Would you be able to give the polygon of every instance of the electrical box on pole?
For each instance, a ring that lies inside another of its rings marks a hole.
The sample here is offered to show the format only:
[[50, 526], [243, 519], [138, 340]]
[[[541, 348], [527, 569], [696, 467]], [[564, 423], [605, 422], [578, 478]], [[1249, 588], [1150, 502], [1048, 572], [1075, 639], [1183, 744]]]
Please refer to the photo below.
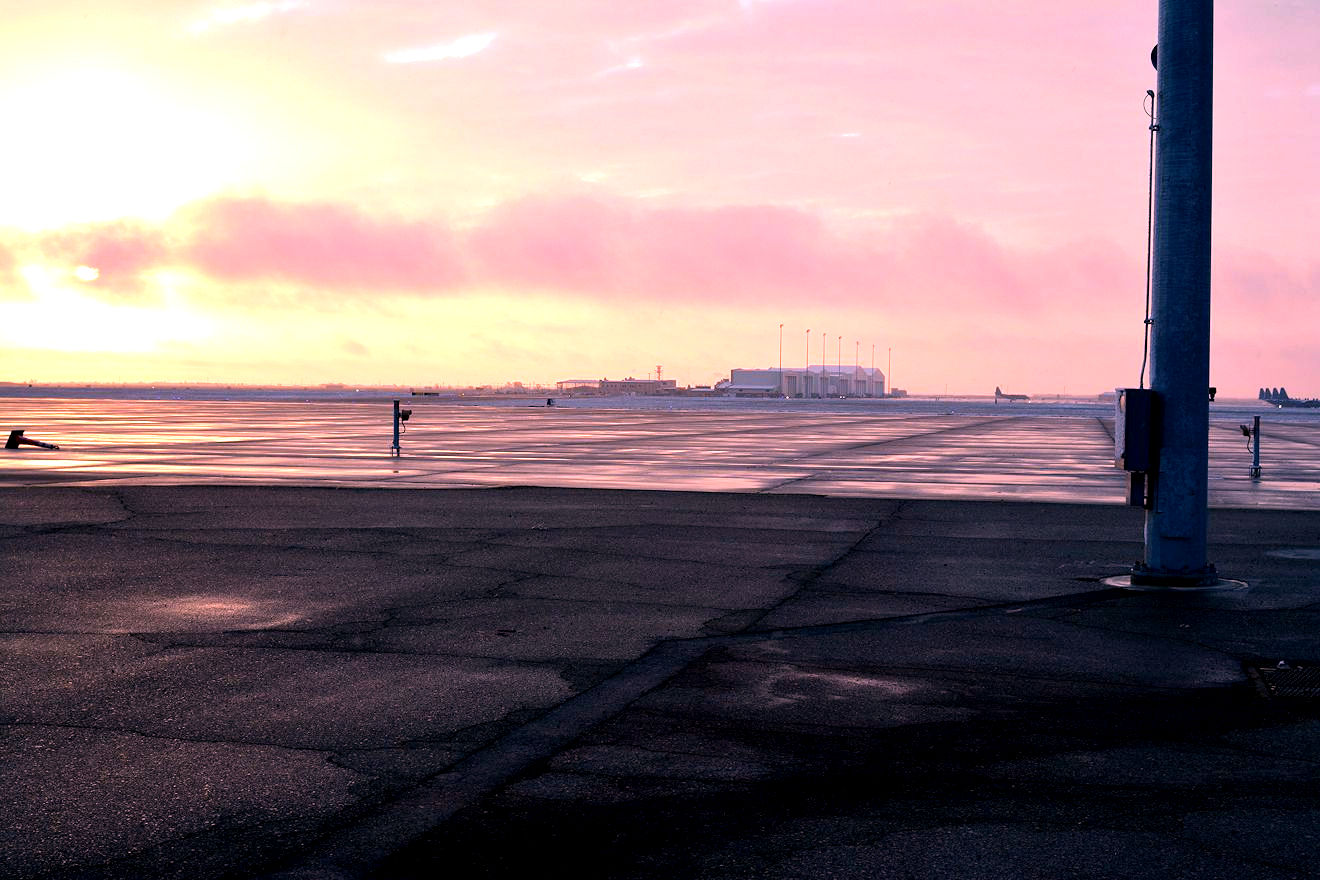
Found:
[[1116, 466], [1128, 472], [1128, 504], [1132, 506], [1147, 507], [1151, 499], [1148, 491], [1148, 475], [1156, 469], [1159, 451], [1158, 420], [1158, 396], [1151, 389], [1116, 388], [1114, 434]]

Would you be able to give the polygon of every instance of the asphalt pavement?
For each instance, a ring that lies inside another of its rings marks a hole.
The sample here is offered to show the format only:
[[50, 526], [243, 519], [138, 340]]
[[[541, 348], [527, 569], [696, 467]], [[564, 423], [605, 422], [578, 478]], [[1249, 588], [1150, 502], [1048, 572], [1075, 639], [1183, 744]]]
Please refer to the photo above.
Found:
[[1131, 591], [1105, 585], [1141, 555], [1141, 511], [1115, 505], [548, 488], [395, 489], [112, 485], [0, 488], [0, 828], [0, 876], [18, 878], [336, 878], [510, 877], [549, 873], [602, 878], [1172, 877], [1309, 878], [1320, 834], [1320, 514], [1306, 510], [1213, 509], [1210, 556], [1229, 582], [1207, 591]]

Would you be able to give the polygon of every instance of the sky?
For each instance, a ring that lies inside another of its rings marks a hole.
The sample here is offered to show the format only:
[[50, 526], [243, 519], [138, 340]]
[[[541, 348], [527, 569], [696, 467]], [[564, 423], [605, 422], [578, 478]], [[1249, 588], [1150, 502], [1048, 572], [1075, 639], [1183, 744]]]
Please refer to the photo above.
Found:
[[[892, 368], [892, 383], [916, 393], [1096, 393], [1138, 381], [1144, 311], [1148, 140], [1145, 91], [1153, 88], [1157, 0], [1068, 3], [1039, 0], [358, 0], [3, 2], [0, 69], [0, 381], [455, 385], [654, 375], [706, 385], [739, 368], [827, 362]], [[1320, 208], [1320, 0], [1219, 0], [1216, 18], [1212, 380], [1225, 395], [1252, 396], [1266, 384], [1320, 396]]]

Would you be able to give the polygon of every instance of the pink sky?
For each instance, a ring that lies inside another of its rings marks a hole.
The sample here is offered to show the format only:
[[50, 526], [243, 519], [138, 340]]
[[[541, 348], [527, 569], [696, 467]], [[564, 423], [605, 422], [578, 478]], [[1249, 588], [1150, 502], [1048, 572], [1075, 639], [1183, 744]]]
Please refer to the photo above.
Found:
[[[1154, 83], [1155, 0], [1087, 4], [969, 0], [732, 0], [481, 2], [283, 0], [225, 5], [146, 1], [108, 4], [50, 2], [10, 12], [0, 39], [0, 193], [0, 380], [477, 383], [647, 374], [657, 363], [682, 383], [710, 383], [735, 366], [774, 366], [783, 322], [785, 365], [801, 364], [808, 327], [818, 363], [822, 330], [846, 363], [893, 351], [895, 382], [916, 392], [1014, 390], [1087, 394], [1134, 382], [1140, 362], [1144, 272], [1147, 134], [1141, 100]], [[1253, 396], [1261, 384], [1320, 395], [1320, 264], [1314, 245], [1320, 184], [1320, 3], [1218, 2], [1213, 379], [1227, 394]]]

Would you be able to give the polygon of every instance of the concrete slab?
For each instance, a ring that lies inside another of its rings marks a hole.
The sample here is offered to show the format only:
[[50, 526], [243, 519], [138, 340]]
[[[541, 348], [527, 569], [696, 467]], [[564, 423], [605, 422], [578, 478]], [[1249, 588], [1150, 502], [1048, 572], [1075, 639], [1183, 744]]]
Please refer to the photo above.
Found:
[[[25, 450], [0, 456], [0, 485], [308, 485], [352, 487], [480, 487], [522, 485], [684, 491], [813, 494], [856, 497], [1036, 500], [1116, 505], [1123, 502], [1125, 477], [1113, 467], [1112, 406], [1082, 402], [998, 406], [982, 401], [877, 400], [843, 401], [657, 400], [567, 401], [561, 408], [530, 407], [523, 401], [483, 407], [415, 397], [401, 458], [389, 457], [391, 404], [388, 398], [354, 401], [38, 399], [0, 396], [0, 420], [39, 426], [62, 444], [59, 451]], [[1215, 506], [1320, 509], [1320, 411], [1267, 409], [1263, 406], [1216, 404], [1211, 407], [1210, 499]], [[1263, 415], [1263, 479], [1249, 479], [1250, 458], [1237, 425]]]

